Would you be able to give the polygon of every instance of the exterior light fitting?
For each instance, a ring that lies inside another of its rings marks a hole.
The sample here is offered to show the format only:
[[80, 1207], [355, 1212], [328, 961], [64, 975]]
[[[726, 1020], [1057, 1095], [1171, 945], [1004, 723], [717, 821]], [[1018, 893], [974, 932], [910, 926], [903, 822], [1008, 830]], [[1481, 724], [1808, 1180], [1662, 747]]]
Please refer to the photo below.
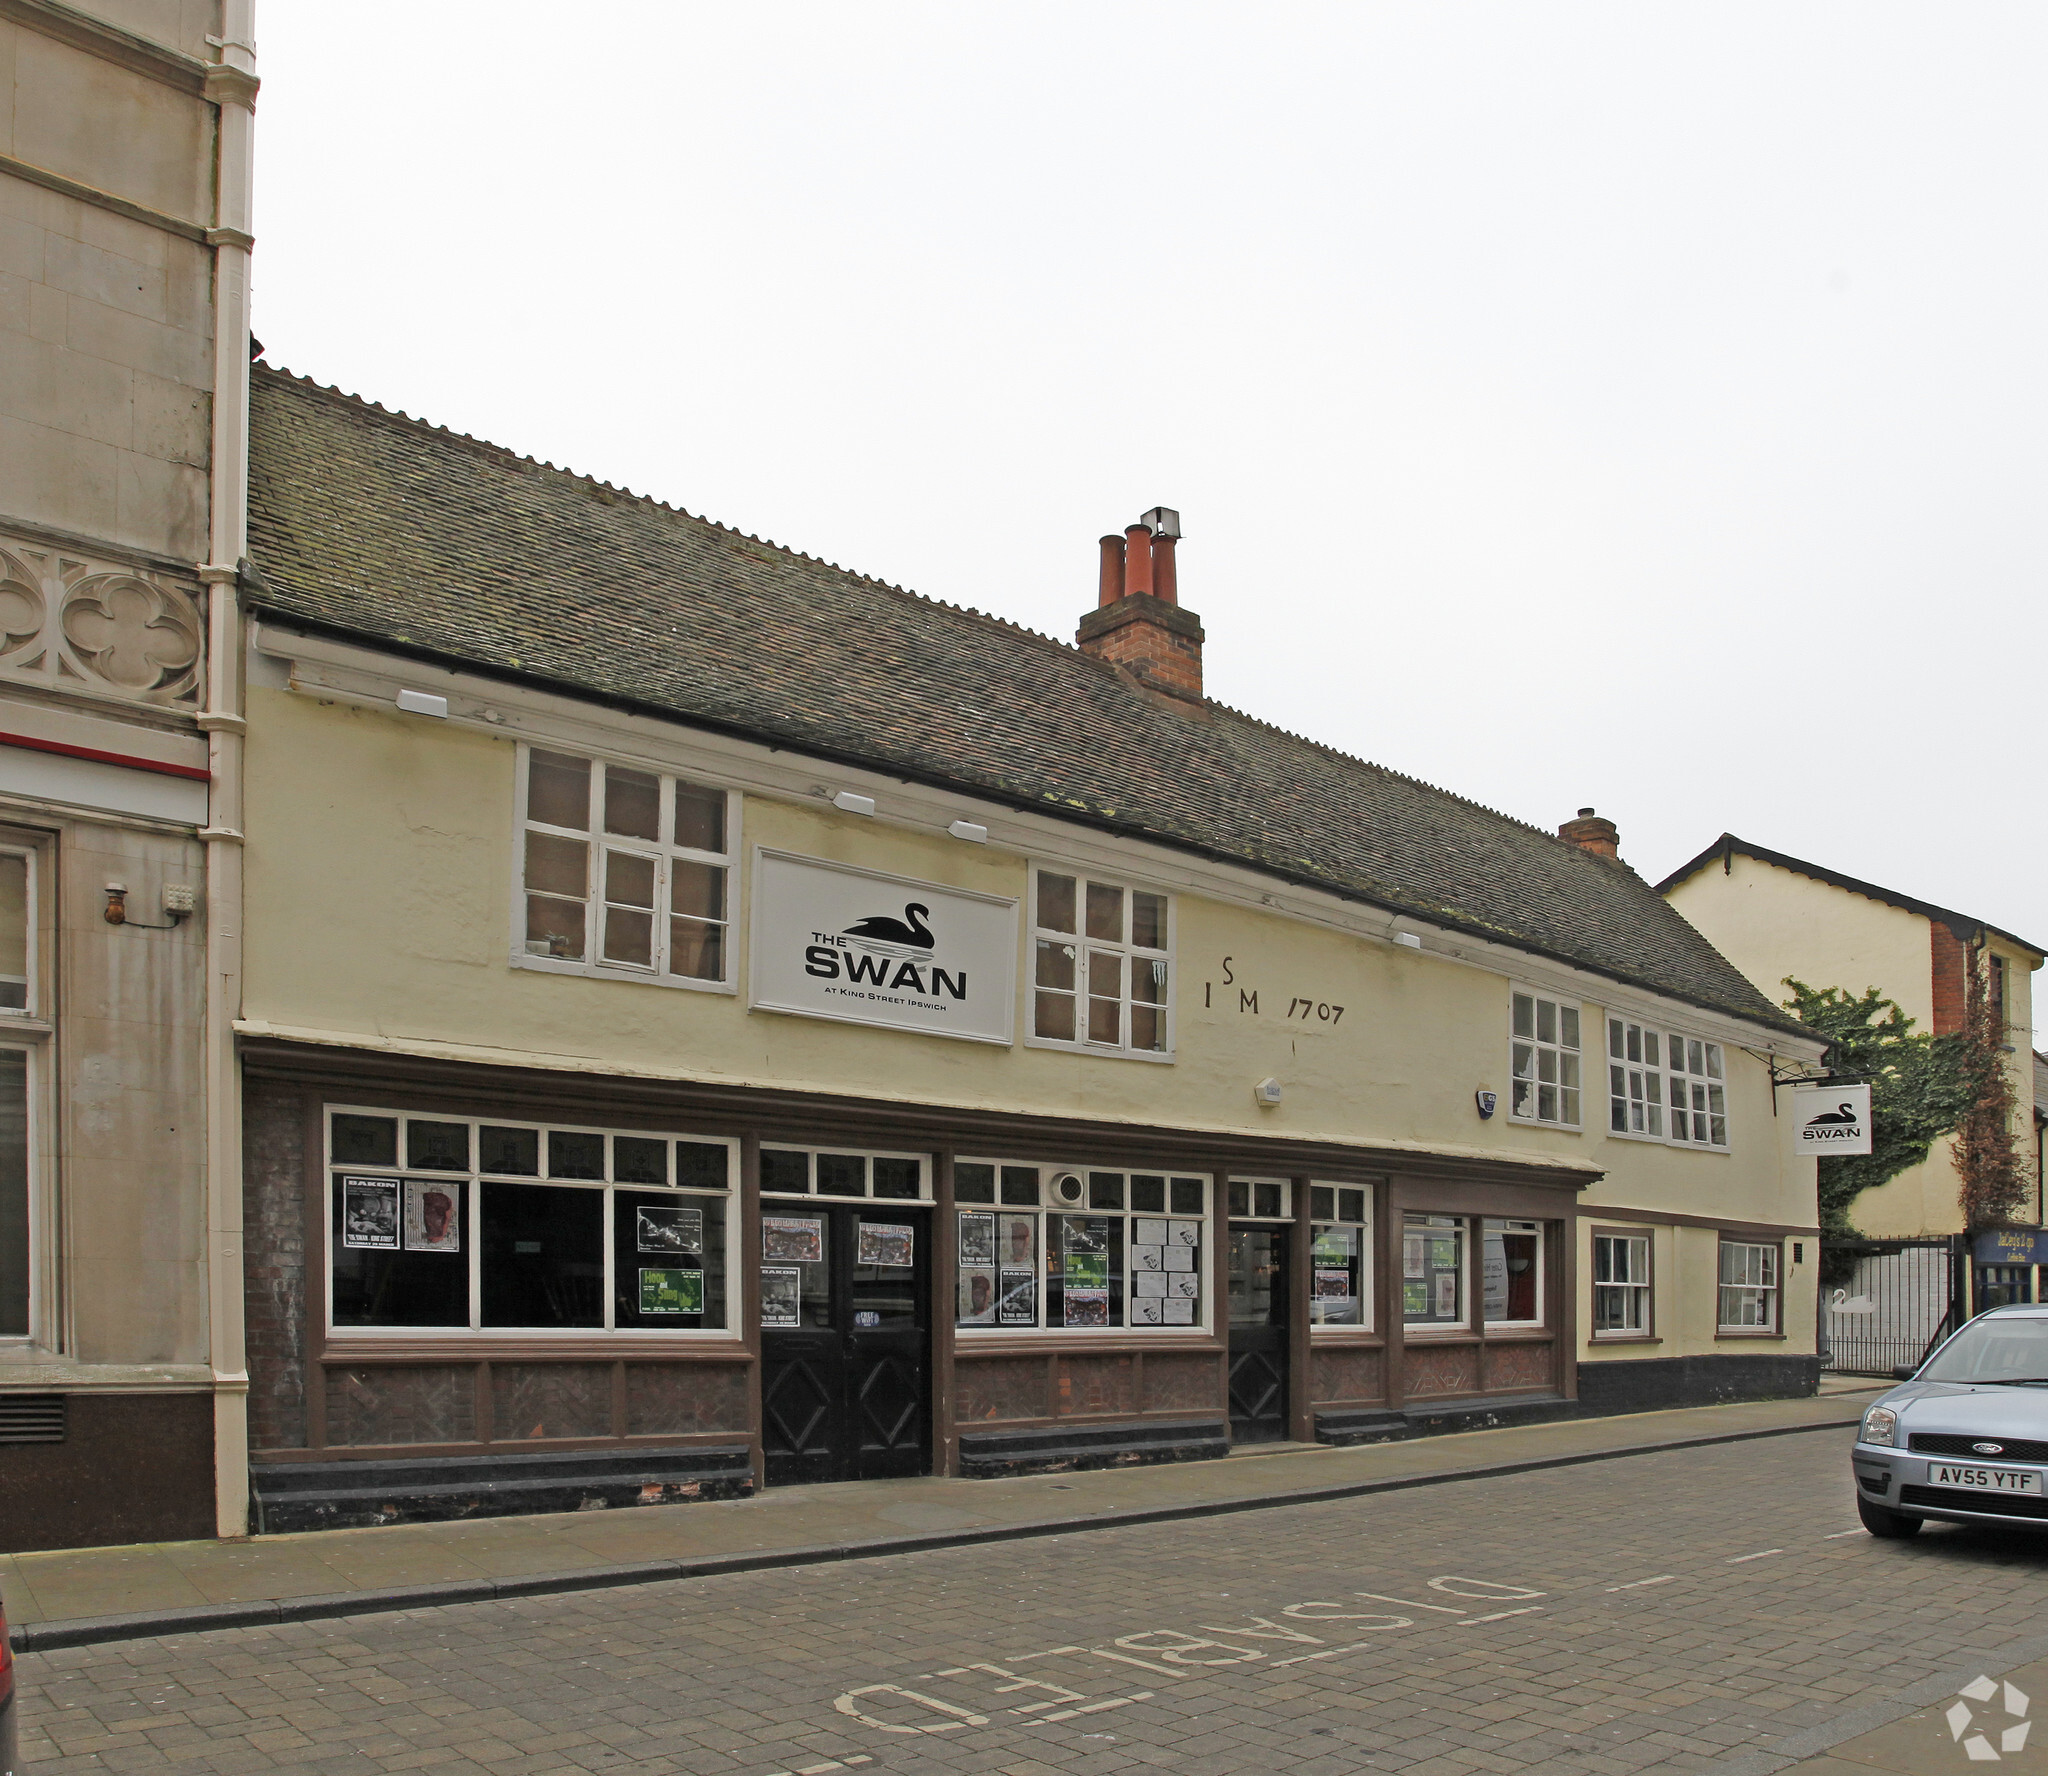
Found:
[[876, 803], [873, 797], [862, 795], [849, 791], [840, 791], [833, 795], [832, 802], [834, 806], [844, 812], [866, 816], [874, 816], [876, 809]]

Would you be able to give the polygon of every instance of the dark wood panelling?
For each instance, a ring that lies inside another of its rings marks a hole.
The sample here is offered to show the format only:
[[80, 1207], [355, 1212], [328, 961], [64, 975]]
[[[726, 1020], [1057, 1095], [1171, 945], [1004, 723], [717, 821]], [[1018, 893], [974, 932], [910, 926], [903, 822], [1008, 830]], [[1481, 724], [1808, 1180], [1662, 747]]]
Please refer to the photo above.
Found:
[[1310, 1390], [1315, 1406], [1380, 1403], [1385, 1397], [1383, 1353], [1377, 1348], [1363, 1345], [1317, 1344], [1311, 1348]]
[[501, 1443], [550, 1438], [603, 1438], [614, 1434], [609, 1364], [495, 1362], [492, 1366], [493, 1410], [497, 1439]]
[[1547, 1390], [1553, 1386], [1555, 1369], [1553, 1346], [1549, 1341], [1518, 1340], [1513, 1342], [1491, 1341], [1485, 1347], [1484, 1376], [1487, 1391], [1530, 1391]]
[[752, 1421], [750, 1405], [751, 1373], [747, 1365], [672, 1364], [624, 1363], [624, 1410], [626, 1435], [637, 1437], [723, 1432], [745, 1434]]
[[1054, 1390], [1054, 1411], [1061, 1416], [1103, 1416], [1131, 1414], [1137, 1410], [1134, 1357], [1063, 1354], [1058, 1357]]
[[1043, 1419], [1052, 1415], [1048, 1395], [1048, 1363], [1043, 1356], [1006, 1356], [989, 1358], [958, 1358], [955, 1370], [955, 1416], [964, 1429], [988, 1422]]
[[1449, 1344], [1415, 1341], [1407, 1345], [1405, 1355], [1405, 1393], [1410, 1400], [1426, 1399], [1444, 1395], [1477, 1392], [1479, 1385], [1479, 1349], [1472, 1343]]
[[326, 1423], [330, 1443], [338, 1447], [466, 1444], [476, 1438], [474, 1381], [471, 1366], [464, 1364], [424, 1366], [330, 1367], [326, 1372]]
[[1213, 1354], [1148, 1352], [1143, 1358], [1142, 1379], [1143, 1410], [1149, 1413], [1224, 1413], [1227, 1409], [1224, 1367]]

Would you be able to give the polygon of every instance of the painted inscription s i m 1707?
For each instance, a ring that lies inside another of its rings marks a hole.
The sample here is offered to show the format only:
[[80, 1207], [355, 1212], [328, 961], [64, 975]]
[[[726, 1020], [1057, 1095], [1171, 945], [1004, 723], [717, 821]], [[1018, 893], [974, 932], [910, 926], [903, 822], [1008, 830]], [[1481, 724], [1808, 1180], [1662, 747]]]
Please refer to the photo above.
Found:
[[[1225, 955], [1220, 962], [1221, 980], [1203, 981], [1203, 1009], [1235, 1012], [1240, 1016], [1280, 1017], [1299, 1027], [1331, 1029], [1341, 1022], [1346, 1006], [1309, 995], [1290, 994], [1283, 1011], [1277, 989], [1250, 986], [1240, 979], [1235, 956]], [[1262, 991], [1267, 999], [1264, 1008], [1261, 1003]]]

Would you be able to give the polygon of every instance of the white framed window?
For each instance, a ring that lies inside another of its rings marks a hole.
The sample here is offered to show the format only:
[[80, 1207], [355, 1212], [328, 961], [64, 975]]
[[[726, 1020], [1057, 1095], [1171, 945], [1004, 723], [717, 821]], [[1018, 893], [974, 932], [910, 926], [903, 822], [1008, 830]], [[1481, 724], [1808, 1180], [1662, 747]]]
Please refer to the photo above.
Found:
[[1778, 1328], [1781, 1250], [1777, 1244], [1722, 1240], [1719, 1249], [1719, 1328], [1724, 1332], [1775, 1332]]
[[1729, 1145], [1724, 1053], [1722, 1045], [1611, 1015], [1608, 1019], [1609, 1130], [1613, 1133], [1723, 1149]]
[[342, 1333], [634, 1331], [729, 1336], [729, 1242], [737, 1144], [728, 1139], [415, 1114], [375, 1107], [331, 1106], [328, 1115], [328, 1325]]
[[1555, 1000], [1528, 989], [1512, 990], [1511, 1094], [1510, 1113], [1514, 1119], [1575, 1128], [1580, 1125], [1581, 1011], [1578, 1005]]
[[[0, 1047], [0, 1340], [27, 1340], [36, 1332], [39, 1303], [38, 1271], [49, 1258], [43, 1246], [51, 1204], [40, 1200], [36, 1109], [40, 1059], [25, 1047]], [[0, 847], [0, 1034], [9, 1018], [26, 1021], [40, 1010], [36, 988], [37, 856], [26, 847]]]
[[1171, 899], [1167, 895], [1040, 867], [1033, 876], [1033, 990], [1032, 1041], [1140, 1057], [1163, 1058], [1171, 1052]]
[[1403, 1323], [1413, 1332], [1466, 1328], [1470, 1319], [1467, 1285], [1467, 1250], [1470, 1222], [1464, 1217], [1408, 1212], [1404, 1217], [1402, 1232]]
[[931, 1175], [927, 1157], [918, 1154], [853, 1151], [764, 1145], [761, 1152], [761, 1188], [764, 1194], [809, 1195], [840, 1200], [930, 1201]]
[[1648, 1336], [1651, 1332], [1651, 1244], [1648, 1234], [1624, 1230], [1593, 1233], [1593, 1336]]
[[1364, 1186], [1311, 1184], [1311, 1326], [1370, 1329], [1373, 1324], [1373, 1246], [1372, 1191]]
[[732, 990], [731, 861], [736, 851], [731, 795], [671, 773], [528, 745], [520, 751], [520, 835], [517, 961], [542, 969]]
[[1032, 1329], [1116, 1333], [1133, 1329], [1196, 1332], [1207, 1326], [1210, 1180], [1207, 1176], [1008, 1161], [960, 1160], [954, 1164], [958, 1276], [955, 1325], [965, 1331], [1020, 1334]]
[[1486, 1219], [1481, 1224], [1481, 1306], [1483, 1319], [1488, 1325], [1539, 1326], [1544, 1319], [1543, 1224], [1532, 1220]]

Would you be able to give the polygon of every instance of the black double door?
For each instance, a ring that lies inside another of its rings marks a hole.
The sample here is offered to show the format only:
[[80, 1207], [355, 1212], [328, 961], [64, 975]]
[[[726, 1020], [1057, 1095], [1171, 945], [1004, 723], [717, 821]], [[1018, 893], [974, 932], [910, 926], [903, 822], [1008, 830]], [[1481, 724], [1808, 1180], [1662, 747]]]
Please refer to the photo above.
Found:
[[1289, 1350], [1290, 1346], [1289, 1227], [1233, 1224], [1228, 1231], [1229, 1407], [1233, 1442], [1246, 1443], [1285, 1440], [1289, 1434]]
[[769, 1485], [922, 1475], [930, 1470], [930, 1288], [929, 1217], [913, 1209], [762, 1199], [761, 1315], [764, 1441]]

